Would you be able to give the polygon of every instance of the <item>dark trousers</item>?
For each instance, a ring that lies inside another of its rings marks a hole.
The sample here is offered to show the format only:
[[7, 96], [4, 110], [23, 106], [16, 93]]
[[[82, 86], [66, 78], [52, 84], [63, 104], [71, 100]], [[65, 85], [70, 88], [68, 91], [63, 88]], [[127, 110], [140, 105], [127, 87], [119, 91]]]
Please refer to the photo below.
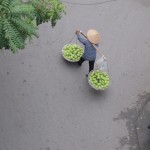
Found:
[[[94, 65], [95, 61], [89, 61], [89, 72], [94, 69]], [[81, 58], [78, 62], [79, 65], [81, 66], [84, 61], [87, 61], [85, 59], [81, 57]]]

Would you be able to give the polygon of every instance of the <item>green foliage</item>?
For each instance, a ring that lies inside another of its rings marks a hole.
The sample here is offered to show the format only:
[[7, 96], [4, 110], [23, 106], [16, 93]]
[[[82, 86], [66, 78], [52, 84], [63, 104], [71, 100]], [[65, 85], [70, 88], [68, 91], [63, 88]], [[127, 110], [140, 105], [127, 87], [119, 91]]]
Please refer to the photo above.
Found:
[[[36, 30], [37, 28], [34, 23], [35, 15], [34, 7], [32, 5], [28, 4], [24, 4], [19, 0], [1, 0], [0, 3], [0, 14], [1, 12], [0, 19], [0, 48], [1, 50], [4, 46], [5, 49], [12, 49], [10, 50], [14, 53], [18, 51], [18, 49], [23, 49], [25, 46], [25, 41], [27, 37], [32, 37], [32, 35], [38, 36], [37, 35]], [[28, 21], [29, 19], [30, 21], [30, 22]]]
[[36, 13], [36, 21], [37, 25], [41, 24], [45, 22], [51, 21], [51, 25], [53, 28], [56, 24], [57, 20], [61, 19], [62, 15], [62, 13], [65, 13], [65, 8], [63, 4], [58, 0], [29, 0], [29, 3], [33, 5], [35, 9]]
[[51, 26], [54, 27], [57, 21], [58, 20], [62, 18], [61, 14], [66, 12], [63, 4], [58, 0], [29, 0], [28, 2], [24, 2], [24, 3], [20, 0], [0, 0], [0, 49], [5, 48], [5, 49], [9, 49], [14, 53], [18, 51], [18, 49], [23, 49], [25, 46], [25, 42], [27, 38], [31, 39], [33, 35], [37, 37], [37, 26], [45, 22], [51, 21]]

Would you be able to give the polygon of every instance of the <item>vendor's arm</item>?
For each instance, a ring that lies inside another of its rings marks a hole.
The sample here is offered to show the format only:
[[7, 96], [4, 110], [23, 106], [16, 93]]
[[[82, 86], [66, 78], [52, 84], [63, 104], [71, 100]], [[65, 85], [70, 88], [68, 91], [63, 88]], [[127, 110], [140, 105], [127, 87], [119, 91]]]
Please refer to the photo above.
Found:
[[87, 40], [88, 39], [83, 38], [83, 36], [81, 36], [80, 31], [77, 30], [76, 33], [78, 40], [85, 45]]

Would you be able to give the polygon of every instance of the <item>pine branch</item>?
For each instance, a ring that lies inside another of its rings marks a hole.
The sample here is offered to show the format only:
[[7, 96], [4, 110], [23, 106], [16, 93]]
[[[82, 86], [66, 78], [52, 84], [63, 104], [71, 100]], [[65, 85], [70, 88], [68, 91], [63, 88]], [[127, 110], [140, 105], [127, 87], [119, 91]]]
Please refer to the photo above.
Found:
[[18, 25], [21, 30], [22, 28], [22, 30], [30, 35], [32, 34], [36, 36], [37, 36], [36, 29], [38, 29], [34, 26], [30, 24], [29, 24], [25, 21], [18, 18], [11, 18], [11, 20], [14, 24]]
[[12, 8], [13, 7], [17, 5], [21, 5], [22, 3], [22, 1], [20, 0], [12, 0], [10, 4]]
[[17, 5], [13, 7], [10, 6], [10, 10], [11, 12], [14, 16], [17, 15], [28, 16], [34, 18], [35, 17], [35, 13], [34, 8], [32, 5], [23, 4], [20, 6], [21, 5]]
[[4, 23], [4, 28], [5, 38], [8, 39], [10, 48], [14, 53], [15, 51], [16, 53], [17, 49], [21, 49], [24, 48], [25, 43], [24, 43], [25, 41], [21, 36], [19, 32], [18, 32], [16, 28], [12, 23], [7, 20], [5, 20]]
[[13, 53], [17, 52], [17, 48], [18, 49], [14, 43], [15, 42], [11, 39], [9, 39], [9, 45]]
[[11, 22], [12, 33], [15, 34], [16, 38], [17, 47], [20, 49], [24, 48], [24, 43], [25, 41], [22, 37], [21, 33], [20, 33], [18, 29], [17, 31], [17, 27], [12, 23]]
[[8, 8], [10, 3], [10, 0], [2, 0], [1, 5], [2, 6]]

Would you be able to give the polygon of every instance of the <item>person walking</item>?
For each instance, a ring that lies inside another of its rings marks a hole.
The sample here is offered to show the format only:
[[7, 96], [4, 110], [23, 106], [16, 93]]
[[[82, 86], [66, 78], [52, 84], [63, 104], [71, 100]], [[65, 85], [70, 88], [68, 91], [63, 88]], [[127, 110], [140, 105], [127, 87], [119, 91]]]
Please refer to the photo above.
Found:
[[[96, 47], [100, 46], [99, 45], [100, 40], [100, 36], [98, 32], [96, 30], [92, 29], [90, 29], [89, 31], [88, 29], [87, 35], [85, 35], [81, 32], [83, 31], [76, 30], [75, 32], [79, 41], [84, 45], [84, 53], [80, 60], [78, 61], [78, 65], [81, 66], [84, 61], [89, 61], [89, 72], [94, 69], [94, 65], [96, 57]], [[86, 74], [86, 77], [88, 77], [88, 74]]]

